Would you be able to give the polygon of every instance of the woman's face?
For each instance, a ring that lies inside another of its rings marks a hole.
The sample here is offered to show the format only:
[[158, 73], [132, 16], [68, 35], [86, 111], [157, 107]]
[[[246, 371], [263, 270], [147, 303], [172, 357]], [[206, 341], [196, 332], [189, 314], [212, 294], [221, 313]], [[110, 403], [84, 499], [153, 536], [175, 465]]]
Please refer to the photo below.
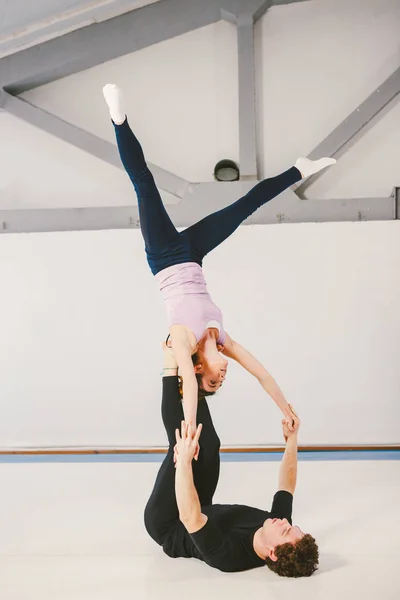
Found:
[[208, 392], [215, 392], [220, 388], [226, 377], [228, 365], [228, 361], [220, 355], [216, 358], [210, 359], [205, 355], [203, 355], [201, 364], [195, 367], [195, 372], [202, 375], [202, 388]]

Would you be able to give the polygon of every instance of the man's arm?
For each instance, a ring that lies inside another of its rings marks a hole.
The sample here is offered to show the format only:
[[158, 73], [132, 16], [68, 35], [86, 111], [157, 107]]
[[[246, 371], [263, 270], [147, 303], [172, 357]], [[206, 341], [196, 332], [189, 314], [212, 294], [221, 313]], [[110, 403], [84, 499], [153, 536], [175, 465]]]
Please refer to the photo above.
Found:
[[179, 517], [189, 534], [197, 532], [206, 524], [208, 517], [201, 512], [201, 507], [196, 489], [195, 489], [191, 462], [189, 463], [178, 458], [176, 468], [175, 490], [177, 503], [179, 511]]
[[177, 504], [179, 512], [179, 517], [189, 534], [196, 533], [206, 524], [208, 517], [201, 512], [201, 507], [198, 495], [194, 484], [192, 468], [192, 461], [195, 455], [202, 427], [203, 426], [199, 425], [194, 436], [192, 434], [193, 428], [184, 421], [181, 424], [181, 433], [176, 429], [177, 451], [176, 466], [175, 489]]
[[283, 419], [282, 423], [283, 433], [286, 444], [284, 456], [281, 465], [279, 475], [279, 490], [287, 491], [293, 495], [295, 490], [297, 479], [297, 461], [298, 439], [298, 432], [300, 425], [300, 420], [291, 405], [289, 405], [293, 421], [292, 422], [292, 427], [293, 431], [290, 430], [287, 424]]
[[297, 436], [297, 432], [288, 437], [286, 443], [286, 447], [279, 474], [279, 490], [289, 491], [293, 495], [295, 490], [297, 479], [297, 451], [298, 447]]
[[201, 507], [198, 495], [194, 485], [192, 466], [192, 460], [195, 454], [202, 426], [198, 427], [193, 438], [192, 429], [184, 420], [181, 424], [181, 436], [176, 430], [177, 450], [177, 462], [176, 469], [175, 490], [180, 519], [206, 563], [223, 571], [231, 572], [243, 570], [243, 563], [248, 557], [247, 551], [244, 551], [241, 538], [234, 534], [224, 532], [205, 515], [201, 511]]

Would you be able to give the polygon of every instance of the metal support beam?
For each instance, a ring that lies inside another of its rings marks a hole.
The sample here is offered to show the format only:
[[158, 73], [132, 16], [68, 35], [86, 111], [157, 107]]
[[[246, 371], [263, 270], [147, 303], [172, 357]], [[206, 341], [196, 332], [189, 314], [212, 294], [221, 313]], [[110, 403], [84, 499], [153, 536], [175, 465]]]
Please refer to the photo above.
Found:
[[[86, 152], [119, 169], [123, 168], [116, 146], [61, 119], [19, 98], [15, 97], [4, 91], [0, 91], [0, 106], [15, 116], [64, 141]], [[155, 165], [148, 164], [159, 188], [180, 198], [184, 196], [189, 186], [189, 182]]]
[[393, 194], [394, 200], [394, 219], [400, 219], [400, 187], [396, 187], [398, 188], [394, 188]]
[[240, 166], [241, 178], [255, 180], [257, 176], [256, 135], [256, 113], [255, 90], [255, 68], [254, 45], [254, 30], [253, 15], [249, 14], [243, 14], [238, 16], [237, 24], [238, 28], [238, 55], [239, 77], [239, 138]]
[[304, 1], [305, 0], [272, 0], [270, 3], [271, 6], [278, 6], [297, 3]]
[[[32, 10], [35, 14], [28, 18], [15, 29], [15, 25], [9, 28], [9, 31], [0, 35], [0, 57], [6, 56], [30, 47], [40, 44], [69, 32], [136, 10], [146, 4], [150, 4], [160, 0], [147, 0], [143, 2], [139, 0], [92, 0], [88, 2], [84, 2], [69, 10], [60, 10], [59, 3], [55, 3], [50, 15], [46, 10], [42, 11], [40, 2], [30, 3], [37, 5], [37, 13], [32, 6]], [[13, 2], [6, 13], [13, 14]]]
[[[362, 198], [343, 200], [309, 200], [303, 203], [290, 189], [260, 209], [243, 223], [246, 225], [288, 223], [361, 221], [377, 221], [392, 220], [400, 217], [400, 188], [396, 188], [390, 198]], [[23, 233], [86, 230], [132, 229], [139, 228], [138, 207], [111, 207], [108, 208], [0, 210], [0, 233]], [[180, 205], [166, 205], [167, 211], [177, 227], [187, 227], [210, 212], [222, 208], [247, 191], [251, 186], [241, 182], [224, 184], [215, 182], [207, 184], [196, 184]]]
[[216, 22], [221, 20], [221, 11], [234, 15], [251, 12], [259, 16], [271, 5], [276, 3], [272, 0], [195, 0], [163, 0], [99, 23], [94, 23], [19, 52], [6, 56], [0, 60], [0, 88], [4, 88], [14, 94], [18, 94], [33, 88], [94, 66]]
[[256, 22], [267, 10], [273, 6], [276, 6], [292, 4], [304, 1], [305, 0], [215, 0], [220, 5], [221, 11], [221, 18], [236, 24], [240, 14], [253, 14], [253, 21]]
[[273, 2], [269, 0], [248, 0], [244, 3], [239, 0], [235, 2], [228, 0], [221, 0], [221, 14], [222, 18], [237, 25], [238, 45], [239, 113], [239, 155], [241, 179], [246, 180], [257, 180], [257, 174], [256, 117], [255, 78], [254, 33], [254, 23], [266, 12]]
[[221, 12], [221, 18], [234, 24], [238, 24], [238, 19], [240, 15], [245, 15], [250, 14], [253, 18], [253, 22], [255, 22], [274, 4], [274, 0], [218, 0]]
[[215, 0], [163, 0], [158, 2], [100, 23], [95, 23], [28, 49], [6, 57], [0, 60], [0, 87], [17, 94], [27, 90], [92, 67], [135, 51], [218, 21], [220, 17], [219, 3]]
[[[316, 159], [323, 156], [334, 157], [341, 155], [348, 149], [350, 143], [356, 135], [360, 135], [365, 132], [367, 127], [371, 122], [400, 92], [400, 67], [388, 78], [361, 104], [312, 151], [308, 157], [311, 159]], [[318, 178], [323, 174], [323, 172], [309, 178], [304, 182], [293, 187], [301, 197], [307, 188]]]

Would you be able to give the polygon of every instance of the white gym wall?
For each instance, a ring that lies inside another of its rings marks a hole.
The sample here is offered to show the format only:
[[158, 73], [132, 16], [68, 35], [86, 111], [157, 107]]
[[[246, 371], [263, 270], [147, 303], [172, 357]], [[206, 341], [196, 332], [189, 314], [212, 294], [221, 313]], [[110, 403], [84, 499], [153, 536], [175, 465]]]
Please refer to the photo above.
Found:
[[[3, 316], [0, 356], [2, 367], [2, 409], [5, 416], [0, 423], [0, 438], [2, 447], [47, 446], [118, 446], [127, 447], [164, 445], [165, 437], [159, 414], [161, 357], [160, 343], [167, 330], [161, 298], [143, 259], [143, 245], [139, 231], [106, 231], [4, 236], [0, 241], [0, 274], [3, 284], [0, 302]], [[398, 223], [375, 223], [311, 224], [244, 227], [205, 261], [205, 272], [216, 303], [224, 308], [226, 330], [258, 357], [269, 368], [303, 418], [302, 442], [313, 444], [381, 444], [398, 442], [398, 415], [400, 335], [399, 299], [400, 241]], [[224, 445], [280, 443], [279, 412], [256, 381], [232, 362], [225, 386], [210, 403]]]
[[[167, 330], [161, 299], [145, 262], [139, 231], [92, 232], [0, 236], [0, 311], [3, 316], [0, 343], [1, 387], [1, 447], [133, 447], [165, 445], [165, 438], [159, 416], [161, 356], [157, 348]], [[243, 227], [204, 262], [210, 293], [223, 310], [227, 331], [256, 354], [274, 375], [303, 418], [302, 443], [319, 444], [398, 443], [400, 326], [400, 225], [396, 222]], [[298, 155], [307, 154], [398, 66], [400, 54], [399, 38], [400, 10], [397, 0], [339, 1], [328, 0], [272, 8], [256, 25], [260, 166], [262, 175], [271, 175], [291, 165]], [[191, 181], [209, 181], [217, 159], [228, 157], [238, 160], [236, 28], [222, 21], [23, 94], [30, 102], [110, 141], [114, 136], [100, 89], [105, 82], [116, 81], [124, 88], [131, 123], [141, 140], [149, 160]], [[126, 174], [4, 113], [0, 113], [0, 209], [131, 205], [136, 201]], [[376, 125], [306, 192], [311, 199], [388, 196], [399, 179], [400, 103], [392, 103]], [[252, 378], [232, 365], [225, 388], [210, 403], [224, 445], [280, 444], [279, 413]], [[166, 202], [175, 201], [169, 194], [162, 194]]]

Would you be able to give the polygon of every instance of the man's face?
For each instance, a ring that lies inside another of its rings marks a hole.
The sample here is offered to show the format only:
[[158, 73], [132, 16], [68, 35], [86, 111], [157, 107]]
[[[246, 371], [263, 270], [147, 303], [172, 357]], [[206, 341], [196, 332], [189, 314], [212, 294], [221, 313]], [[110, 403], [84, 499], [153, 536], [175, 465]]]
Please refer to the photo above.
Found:
[[286, 519], [268, 518], [263, 525], [263, 540], [265, 544], [274, 548], [279, 545], [287, 543], [294, 543], [301, 539], [306, 534], [297, 526], [292, 526]]

